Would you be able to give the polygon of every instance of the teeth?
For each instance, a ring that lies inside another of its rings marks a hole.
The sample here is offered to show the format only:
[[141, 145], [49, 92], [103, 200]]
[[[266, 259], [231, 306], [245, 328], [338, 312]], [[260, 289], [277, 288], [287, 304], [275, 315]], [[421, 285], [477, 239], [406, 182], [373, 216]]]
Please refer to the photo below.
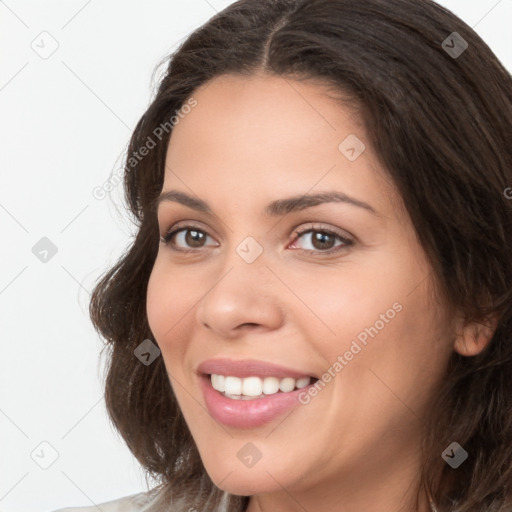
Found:
[[231, 376], [226, 376], [224, 384], [224, 391], [228, 394], [234, 395], [238, 395], [242, 394], [242, 387], [243, 381], [239, 378]]
[[293, 391], [294, 388], [295, 390], [295, 379], [291, 378], [283, 378], [280, 383], [279, 388], [282, 392], [288, 392]]
[[272, 377], [266, 377], [263, 381], [263, 393], [266, 395], [274, 394], [278, 392], [279, 390], [280, 381], [278, 378]]
[[225, 376], [221, 375], [212, 374], [211, 377], [212, 387], [217, 390], [222, 392], [224, 391], [225, 381]]
[[309, 385], [311, 380], [309, 377], [302, 377], [304, 378], [297, 379], [295, 386], [299, 389], [303, 388]]
[[[241, 387], [242, 391], [240, 394], [253, 397], [262, 395], [263, 385], [263, 381], [258, 377], [249, 377], [242, 379], [242, 385]], [[229, 394], [235, 394], [234, 392]]]
[[296, 389], [300, 389], [309, 385], [311, 381], [311, 377], [305, 377], [297, 379], [288, 377], [281, 379], [274, 377], [268, 377], [262, 378], [254, 376], [243, 378], [214, 374], [210, 374], [211, 382], [214, 389], [225, 394], [227, 397], [235, 399], [248, 399], [261, 397], [279, 392], [290, 392]]

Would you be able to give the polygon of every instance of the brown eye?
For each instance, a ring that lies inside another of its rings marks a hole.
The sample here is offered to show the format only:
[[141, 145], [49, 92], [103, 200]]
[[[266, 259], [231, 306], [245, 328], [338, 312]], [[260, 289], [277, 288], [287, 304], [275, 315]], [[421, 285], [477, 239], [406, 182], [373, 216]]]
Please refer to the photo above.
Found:
[[[302, 239], [306, 240], [309, 239], [312, 248], [308, 249], [302, 249], [303, 251], [315, 253], [315, 252], [328, 254], [334, 252], [345, 249], [354, 244], [354, 242], [333, 231], [323, 228], [317, 228], [313, 227], [308, 229], [300, 230], [295, 232], [296, 240]], [[337, 239], [340, 243], [336, 245]]]
[[334, 245], [337, 238], [333, 235], [323, 232], [315, 231], [317, 232], [312, 232], [312, 236], [311, 240], [314, 247], [319, 250], [331, 249]]
[[[348, 239], [333, 231], [322, 227], [310, 227], [295, 232], [296, 238], [294, 244], [298, 240], [310, 240], [311, 248], [301, 248], [303, 252], [322, 255], [323, 254], [329, 254], [346, 249], [354, 244], [353, 240]], [[210, 237], [205, 231], [196, 226], [189, 225], [187, 226], [180, 226], [175, 229], [170, 230], [165, 236], [161, 238], [161, 242], [175, 251], [182, 252], [192, 252], [207, 247], [206, 240]]]
[[200, 249], [205, 246], [205, 241], [209, 235], [204, 231], [194, 226], [186, 226], [170, 231], [162, 238], [162, 242], [166, 245], [171, 245], [175, 250], [182, 251]]

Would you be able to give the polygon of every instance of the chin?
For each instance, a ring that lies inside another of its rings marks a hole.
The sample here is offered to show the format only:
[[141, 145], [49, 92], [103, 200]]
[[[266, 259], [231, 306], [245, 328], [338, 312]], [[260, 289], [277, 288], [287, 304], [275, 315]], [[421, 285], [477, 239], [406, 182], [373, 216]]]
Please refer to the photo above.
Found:
[[249, 475], [244, 477], [239, 475], [237, 476], [232, 474], [227, 477], [224, 474], [224, 480], [214, 481], [215, 485], [221, 489], [231, 494], [243, 496], [250, 496], [274, 492], [281, 488], [267, 475], [267, 479], [265, 479]]
[[[277, 481], [272, 478], [263, 465], [260, 467], [247, 468], [240, 464], [240, 467], [233, 467], [230, 465], [219, 465], [218, 461], [213, 463], [213, 466], [204, 463], [207, 472], [211, 479], [218, 488], [231, 494], [243, 496], [249, 496], [277, 491], [281, 489]], [[282, 484], [287, 486], [287, 481]]]

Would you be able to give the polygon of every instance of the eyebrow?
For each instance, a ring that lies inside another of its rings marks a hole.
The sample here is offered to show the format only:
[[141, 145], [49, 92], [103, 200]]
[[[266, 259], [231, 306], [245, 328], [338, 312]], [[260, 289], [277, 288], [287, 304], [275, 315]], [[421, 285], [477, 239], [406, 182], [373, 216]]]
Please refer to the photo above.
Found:
[[[349, 204], [366, 210], [377, 216], [380, 216], [373, 207], [364, 202], [339, 192], [330, 191], [322, 193], [299, 195], [273, 201], [266, 206], [264, 213], [268, 216], [274, 217], [281, 216], [325, 203], [334, 202], [339, 202]], [[171, 190], [160, 194], [156, 200], [156, 209], [164, 202], [170, 201], [179, 203], [187, 207], [206, 214], [214, 215], [213, 211], [206, 201], [187, 195], [186, 193], [175, 190]]]

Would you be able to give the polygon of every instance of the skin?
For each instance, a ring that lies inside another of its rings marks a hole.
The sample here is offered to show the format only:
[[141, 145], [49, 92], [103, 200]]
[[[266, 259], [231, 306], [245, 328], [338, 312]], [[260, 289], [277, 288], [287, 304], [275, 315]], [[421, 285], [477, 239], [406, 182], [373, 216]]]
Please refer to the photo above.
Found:
[[[464, 325], [441, 300], [433, 301], [433, 274], [398, 193], [371, 148], [360, 119], [329, 95], [321, 84], [261, 75], [247, 77], [221, 76], [194, 92], [198, 104], [174, 128], [168, 149], [163, 191], [178, 190], [207, 201], [216, 215], [207, 215], [172, 201], [161, 202], [157, 214], [162, 237], [180, 221], [191, 221], [206, 234], [195, 246], [189, 230], [174, 237], [175, 248], [196, 251], [186, 254], [161, 243], [148, 286], [147, 309], [149, 324], [161, 350], [171, 384], [210, 477], [222, 490], [251, 497], [248, 512], [313, 510], [317, 512], [410, 511], [419, 476], [418, 448], [425, 409], [441, 379], [452, 350], [471, 356], [483, 349], [492, 333]], [[307, 405], [301, 405], [264, 427], [236, 430], [219, 424], [208, 414], [195, 370], [202, 361], [212, 358], [255, 359], [280, 364], [313, 375], [321, 375], [348, 349], [358, 333], [371, 326], [397, 301], [402, 308]], [[321, 191], [339, 191], [371, 205], [379, 215], [346, 203], [327, 203], [275, 218], [265, 217], [263, 209], [271, 200]], [[346, 248], [337, 238], [329, 238], [330, 246], [315, 244], [312, 234], [294, 235], [294, 228], [311, 228], [314, 222], [316, 231], [331, 230], [355, 242]], [[350, 134], [355, 134], [367, 147], [355, 161], [350, 161], [337, 147]], [[235, 249], [249, 235], [263, 247], [263, 253], [249, 265]], [[249, 441], [256, 445], [263, 457], [251, 469], [244, 466], [235, 454]], [[322, 250], [341, 248], [338, 252], [322, 257]], [[430, 510], [423, 494], [420, 510]]]

